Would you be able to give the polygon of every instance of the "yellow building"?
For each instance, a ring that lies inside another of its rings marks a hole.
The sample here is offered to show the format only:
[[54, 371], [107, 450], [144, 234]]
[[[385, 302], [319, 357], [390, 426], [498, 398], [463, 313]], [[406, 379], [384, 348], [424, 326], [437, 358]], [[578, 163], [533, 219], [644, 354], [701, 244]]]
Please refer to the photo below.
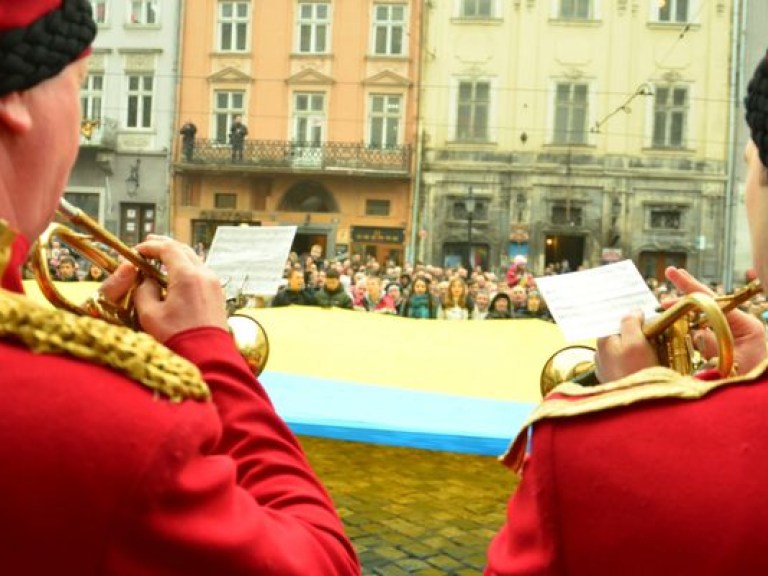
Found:
[[[294, 249], [299, 253], [308, 252], [311, 244], [320, 243], [328, 256], [359, 253], [402, 262], [407, 240], [417, 107], [416, 103], [421, 25], [419, 2], [402, 0], [302, 0], [259, 2], [244, 0], [197, 0], [185, 3], [182, 21], [177, 133], [189, 121], [197, 127], [194, 146], [185, 148], [179, 135], [173, 162], [172, 229], [178, 238], [189, 243], [209, 243], [218, 224], [298, 225]], [[230, 134], [236, 115], [248, 129], [241, 149]]]
[[512, 255], [526, 254], [534, 271], [541, 273], [546, 265], [567, 262], [570, 269], [623, 257], [633, 258], [645, 276], [660, 276], [665, 265], [678, 263], [704, 279], [719, 279], [722, 262], [722, 237], [728, 154], [731, 0], [454, 0], [426, 2], [423, 53], [421, 127], [424, 149], [416, 195], [418, 211], [416, 252], [422, 259], [447, 265], [463, 262], [503, 268]]

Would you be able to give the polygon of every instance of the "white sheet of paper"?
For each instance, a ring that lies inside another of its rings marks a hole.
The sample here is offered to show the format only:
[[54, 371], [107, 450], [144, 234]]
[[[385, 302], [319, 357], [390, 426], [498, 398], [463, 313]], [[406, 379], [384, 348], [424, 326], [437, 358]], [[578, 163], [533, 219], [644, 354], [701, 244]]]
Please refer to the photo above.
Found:
[[544, 299], [553, 317], [561, 329], [567, 342], [613, 335], [619, 332], [621, 318], [634, 310], [640, 309], [644, 312], [646, 321], [658, 315], [656, 309], [660, 304], [631, 260], [624, 260], [620, 262], [578, 272], [536, 278], [536, 284]]
[[241, 294], [269, 296], [275, 294], [284, 272], [285, 265], [297, 227], [293, 226], [218, 226], [206, 259], [206, 265], [214, 271], [223, 283], [227, 299]]

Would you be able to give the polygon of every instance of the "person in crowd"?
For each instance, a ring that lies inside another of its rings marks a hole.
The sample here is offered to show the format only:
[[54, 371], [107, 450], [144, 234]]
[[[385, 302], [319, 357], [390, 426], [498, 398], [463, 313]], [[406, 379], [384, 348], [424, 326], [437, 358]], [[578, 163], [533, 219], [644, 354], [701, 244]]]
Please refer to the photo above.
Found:
[[[583, 387], [570, 383], [555, 388], [531, 416], [503, 460], [523, 476], [507, 508], [507, 522], [489, 546], [487, 576], [522, 574], [646, 575], [651, 574], [768, 574], [768, 535], [763, 529], [768, 511], [765, 489], [768, 477], [768, 418], [768, 363], [763, 325], [752, 316], [736, 308], [725, 315], [733, 335], [734, 370], [725, 376], [711, 369], [690, 376], [659, 366], [656, 352], [643, 333], [643, 314], [633, 312], [622, 320], [619, 334], [597, 339], [597, 387]], [[749, 84], [744, 106], [751, 135], [744, 152], [747, 169], [744, 195], [754, 266], [763, 286], [768, 285], [768, 53], [760, 61]], [[683, 294], [712, 291], [682, 268], [668, 267], [664, 275]], [[691, 340], [707, 360], [718, 354], [716, 337], [710, 329], [695, 330]]]
[[50, 223], [77, 158], [80, 140], [80, 91], [88, 72], [87, 58], [97, 29], [88, 0], [0, 0], [0, 301], [4, 312], [0, 350], [2, 403], [0, 423], [0, 488], [3, 495], [0, 548], [3, 574], [96, 576], [101, 575], [360, 575], [360, 564], [329, 496], [309, 464], [299, 442], [274, 409], [267, 394], [240, 354], [229, 332], [220, 281], [198, 258], [191, 246], [153, 234], [134, 248], [145, 257], [163, 263], [169, 277], [166, 291], [153, 280], [140, 277], [132, 264], [124, 261], [102, 284], [90, 303], [94, 310], [122, 299], [131, 289], [142, 332], [41, 305], [23, 294], [20, 270], [31, 245]]
[[552, 321], [552, 317], [547, 307], [538, 290], [533, 289], [528, 292], [527, 297], [526, 305], [525, 309], [518, 310], [515, 317], [522, 318], [535, 318], [548, 321]]
[[204, 261], [206, 260], [207, 254], [207, 250], [204, 243], [202, 242], [197, 242], [194, 248], [195, 252], [200, 259]]
[[317, 304], [314, 291], [306, 288], [304, 282], [304, 275], [302, 271], [294, 269], [289, 272], [286, 286], [279, 290], [273, 299], [271, 305], [273, 307], [282, 307], [292, 305], [299, 305], [312, 306]]
[[490, 309], [490, 296], [487, 290], [484, 288], [479, 290], [475, 299], [475, 304], [471, 316], [472, 319], [479, 320], [485, 320]]
[[355, 303], [354, 308], [357, 310], [397, 315], [397, 310], [395, 304], [391, 297], [386, 293], [382, 292], [382, 287], [381, 278], [377, 276], [368, 276], [365, 283], [362, 298]]
[[528, 299], [527, 290], [521, 285], [515, 285], [508, 289], [511, 300], [512, 307], [511, 310], [513, 317], [525, 317], [527, 314]]
[[509, 288], [513, 288], [515, 286], [520, 286], [526, 289], [533, 287], [535, 283], [533, 276], [527, 269], [527, 258], [522, 255], [515, 256], [506, 273], [506, 282]]
[[96, 282], [102, 282], [107, 278], [107, 273], [101, 267], [94, 263], [89, 263], [88, 271], [84, 279], [85, 281]]
[[182, 137], [182, 149], [184, 157], [187, 162], [192, 162], [193, 160], [197, 127], [190, 119], [180, 128], [180, 133]]
[[315, 297], [317, 304], [322, 307], [335, 307], [353, 310], [353, 302], [351, 297], [346, 291], [340, 281], [340, 274], [336, 268], [330, 267], [325, 274], [325, 280], [322, 288], [316, 292]]
[[386, 287], [386, 293], [391, 299], [398, 315], [402, 315], [402, 310], [405, 303], [405, 299], [403, 296], [400, 284], [395, 281], [391, 281]]
[[510, 296], [504, 292], [498, 292], [493, 298], [490, 303], [490, 309], [486, 316], [487, 320], [496, 319], [510, 319], [514, 317], [512, 302]]
[[77, 264], [74, 258], [68, 255], [59, 257], [56, 272], [56, 280], [63, 282], [76, 282], [80, 280], [77, 274]]
[[248, 129], [242, 121], [242, 116], [238, 114], [234, 116], [231, 126], [230, 125], [229, 137], [231, 148], [231, 158], [233, 162], [242, 161], [243, 159], [245, 140], [248, 134]]
[[462, 277], [457, 275], [448, 282], [447, 288], [440, 303], [438, 314], [438, 319], [455, 320], [469, 320], [475, 305], [468, 296], [466, 283]]
[[426, 277], [418, 276], [412, 281], [410, 293], [403, 306], [401, 315], [408, 318], [427, 319], [436, 319], [439, 304], [431, 294], [429, 281]]

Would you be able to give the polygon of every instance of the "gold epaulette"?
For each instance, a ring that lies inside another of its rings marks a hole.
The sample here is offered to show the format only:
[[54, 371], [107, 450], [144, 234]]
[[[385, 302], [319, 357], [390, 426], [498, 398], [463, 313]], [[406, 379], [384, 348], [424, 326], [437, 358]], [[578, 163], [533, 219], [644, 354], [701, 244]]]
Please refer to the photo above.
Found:
[[19, 294], [0, 289], [0, 337], [10, 337], [24, 344], [34, 352], [68, 355], [109, 367], [163, 395], [175, 402], [187, 399], [206, 400], [210, 398], [210, 392], [197, 367], [186, 359], [176, 354], [146, 334], [89, 317], [76, 315], [66, 311], [44, 307]]
[[519, 473], [522, 467], [527, 447], [529, 431], [532, 425], [543, 420], [560, 419], [590, 414], [659, 399], [697, 400], [716, 389], [733, 384], [745, 383], [755, 380], [768, 370], [768, 359], [751, 371], [743, 375], [714, 380], [701, 380], [689, 375], [684, 376], [668, 368], [658, 367], [645, 369], [620, 380], [602, 385], [586, 387], [570, 382], [562, 384], [553, 389], [528, 418], [506, 452], [498, 459], [506, 466]]

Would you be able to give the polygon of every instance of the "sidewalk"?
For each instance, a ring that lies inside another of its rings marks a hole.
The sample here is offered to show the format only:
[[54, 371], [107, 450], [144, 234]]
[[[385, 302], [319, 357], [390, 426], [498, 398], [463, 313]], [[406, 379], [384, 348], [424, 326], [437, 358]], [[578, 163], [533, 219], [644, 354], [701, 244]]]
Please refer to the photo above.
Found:
[[359, 555], [365, 575], [397, 576], [411, 574], [426, 576], [458, 575], [465, 576], [482, 574], [488, 544], [503, 522], [508, 498], [515, 486], [515, 477], [492, 457], [450, 453], [325, 439], [302, 436], [300, 440], [313, 466], [328, 489]]

